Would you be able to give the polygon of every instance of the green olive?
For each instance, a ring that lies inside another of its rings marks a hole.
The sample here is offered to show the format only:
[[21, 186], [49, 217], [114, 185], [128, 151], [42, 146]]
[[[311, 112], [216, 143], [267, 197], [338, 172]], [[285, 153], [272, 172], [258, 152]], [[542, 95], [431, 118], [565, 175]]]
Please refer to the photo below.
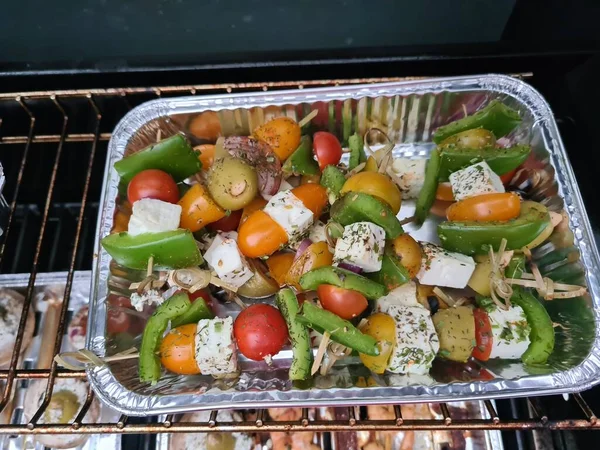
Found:
[[81, 406], [75, 393], [68, 390], [62, 390], [53, 393], [48, 407], [45, 412], [45, 419], [48, 423], [57, 421], [57, 419], [53, 416], [52, 411], [60, 411], [60, 416], [58, 419], [58, 423], [65, 424], [71, 421], [75, 417]]
[[208, 190], [213, 199], [221, 208], [232, 211], [241, 209], [252, 201], [256, 196], [258, 192], [258, 180], [256, 170], [251, 166], [239, 158], [226, 157], [216, 161], [208, 172], [207, 185]]
[[477, 128], [475, 129], [467, 130], [453, 135], [445, 139], [439, 146], [440, 148], [447, 146], [454, 145], [460, 148], [475, 148], [475, 149], [493, 146], [496, 144], [496, 139], [493, 133], [483, 128]]
[[208, 433], [207, 437], [206, 448], [208, 450], [235, 450], [235, 439], [231, 433]]
[[466, 362], [470, 356], [476, 343], [475, 338], [475, 323], [472, 309], [466, 306], [458, 306], [445, 309], [440, 309], [432, 318], [435, 328], [439, 338], [440, 349], [438, 354], [445, 359], [461, 362]]

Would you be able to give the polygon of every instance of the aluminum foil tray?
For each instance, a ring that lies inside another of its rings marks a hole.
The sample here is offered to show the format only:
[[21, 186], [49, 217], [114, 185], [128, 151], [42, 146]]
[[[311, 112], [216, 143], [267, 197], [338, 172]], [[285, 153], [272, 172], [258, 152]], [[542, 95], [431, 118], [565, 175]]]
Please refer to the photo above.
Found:
[[[507, 139], [508, 143], [526, 143], [532, 146], [534, 159], [547, 176], [546, 183], [537, 183], [531, 195], [555, 211], [566, 210], [571, 230], [554, 234], [547, 243], [536, 249], [534, 256], [541, 270], [556, 280], [587, 285], [590, 294], [580, 298], [545, 302], [553, 321], [557, 323], [555, 352], [546, 365], [528, 368], [517, 362], [493, 361], [486, 365], [487, 380], [481, 376], [480, 367], [436, 363], [432, 371], [434, 383], [421, 378], [394, 375], [375, 377], [375, 386], [358, 387], [357, 380], [370, 375], [358, 360], [346, 359], [325, 377], [316, 377], [313, 389], [303, 390], [293, 387], [287, 378], [290, 352], [280, 352], [273, 367], [242, 361], [242, 376], [233, 383], [204, 376], [176, 376], [168, 373], [155, 385], [138, 383], [137, 362], [133, 360], [88, 370], [89, 379], [98, 397], [115, 409], [130, 415], [176, 413], [200, 409], [269, 407], [346, 405], [452, 401], [552, 394], [581, 391], [600, 381], [600, 346], [598, 306], [600, 299], [598, 280], [600, 272], [599, 255], [575, 178], [549, 106], [540, 94], [524, 82], [501, 74], [345, 87], [160, 99], [143, 104], [126, 115], [115, 129], [109, 147], [93, 265], [90, 324], [88, 328], [87, 347], [101, 356], [110, 354], [113, 346], [105, 333], [107, 313], [105, 301], [109, 293], [122, 292], [131, 280], [140, 279], [144, 274], [126, 272], [111, 264], [111, 259], [99, 244], [99, 240], [110, 232], [116, 210], [119, 178], [113, 167], [116, 161], [156, 141], [157, 130], [165, 137], [181, 131], [195, 143], [202, 143], [190, 131], [189, 123], [205, 110], [217, 111], [224, 135], [246, 135], [259, 124], [275, 116], [285, 115], [299, 119], [315, 108], [329, 113], [335, 120], [313, 121], [313, 125], [340, 133], [342, 111], [348, 107], [357, 118], [353, 126], [361, 133], [372, 126], [382, 129], [396, 142], [395, 156], [426, 158], [432, 147], [431, 136], [436, 127], [475, 111], [495, 98], [520, 111], [523, 123]], [[418, 232], [405, 228], [418, 239], [436, 241], [435, 220], [430, 219]], [[400, 217], [412, 216], [415, 206], [407, 201], [402, 206]], [[221, 303], [222, 313], [233, 312], [236, 308]]]

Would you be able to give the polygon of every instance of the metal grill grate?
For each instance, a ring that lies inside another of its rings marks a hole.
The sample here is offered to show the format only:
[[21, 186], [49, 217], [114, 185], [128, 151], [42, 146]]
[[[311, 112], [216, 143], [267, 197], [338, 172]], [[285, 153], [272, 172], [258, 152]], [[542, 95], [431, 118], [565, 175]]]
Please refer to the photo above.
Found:
[[[86, 372], [69, 372], [58, 369], [55, 363], [49, 370], [26, 370], [17, 368], [17, 361], [22, 343], [25, 320], [30, 307], [37, 275], [42, 271], [66, 271], [64, 299], [69, 299], [75, 271], [90, 269], [93, 241], [107, 142], [116, 123], [131, 108], [150, 99], [167, 96], [195, 95], [344, 84], [392, 81], [397, 79], [356, 79], [295, 82], [234, 84], [45, 92], [28, 92], [0, 95], [0, 157], [5, 169], [7, 181], [4, 193], [10, 204], [8, 221], [0, 252], [0, 273], [28, 272], [29, 280], [17, 337], [9, 369], [0, 371], [0, 379], [5, 381], [0, 393], [0, 410], [6, 407], [11, 390], [18, 379], [48, 379], [45, 400], [29, 424], [20, 425], [0, 425], [0, 434], [137, 433], [229, 431], [307, 431], [377, 430], [490, 429], [580, 429], [600, 428], [595, 414], [579, 394], [570, 396], [570, 403], [576, 406], [575, 417], [554, 419], [542, 413], [537, 399], [530, 399], [530, 405], [535, 417], [522, 420], [500, 417], [491, 401], [484, 402], [490, 418], [477, 420], [452, 417], [446, 404], [440, 405], [444, 418], [439, 420], [404, 420], [400, 404], [394, 407], [396, 419], [383, 421], [366, 420], [357, 409], [349, 408], [347, 420], [308, 420], [308, 410], [303, 410], [302, 419], [294, 422], [277, 422], [266, 419], [266, 411], [259, 411], [256, 421], [217, 423], [215, 410], [207, 423], [176, 423], [172, 415], [157, 423], [129, 423], [128, 416], [123, 416], [115, 423], [82, 424], [82, 420], [93, 399], [93, 393], [89, 391], [87, 400], [71, 424], [36, 424], [49, 402], [49, 396], [56, 378], [83, 378]], [[54, 354], [58, 354], [66, 325], [68, 306], [66, 300], [62, 305]]]

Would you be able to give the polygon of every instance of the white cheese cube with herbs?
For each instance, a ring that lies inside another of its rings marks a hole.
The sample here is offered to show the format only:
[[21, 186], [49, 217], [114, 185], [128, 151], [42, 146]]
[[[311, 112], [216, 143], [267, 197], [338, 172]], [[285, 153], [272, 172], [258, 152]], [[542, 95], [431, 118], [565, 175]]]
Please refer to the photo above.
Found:
[[522, 355], [527, 349], [530, 343], [530, 334], [531, 330], [529, 326], [524, 312], [520, 306], [512, 305], [507, 311], [497, 307], [491, 307], [488, 313], [492, 330], [492, 350], [489, 358], [516, 359], [520, 359]]
[[435, 330], [429, 311], [422, 307], [414, 307], [395, 305], [391, 305], [387, 312], [395, 321], [396, 342], [386, 369], [392, 373], [413, 374], [428, 374], [439, 348], [439, 339]]
[[357, 222], [345, 227], [342, 237], [336, 241], [334, 256], [334, 266], [344, 262], [358, 267], [368, 273], [380, 271], [382, 264], [382, 260], [385, 244], [385, 231], [379, 226], [370, 222]]
[[493, 193], [501, 193], [505, 192], [503, 184], [499, 176], [493, 172], [487, 163], [483, 161], [453, 173], [449, 177], [454, 197], [458, 201], [479, 195]]
[[240, 252], [237, 243], [237, 233], [233, 231], [229, 232], [221, 232], [217, 233], [207, 251], [205, 252], [204, 257], [208, 264], [216, 273], [218, 277], [226, 283], [236, 288], [241, 286], [254, 276], [253, 272], [250, 268], [245, 258]]
[[131, 215], [128, 226], [128, 232], [132, 235], [138, 235], [144, 233], [152, 233], [176, 230], [179, 226], [182, 209], [180, 205], [170, 203], [155, 199], [146, 198], [134, 202]]
[[236, 348], [233, 339], [233, 319], [230, 317], [223, 318], [203, 319], [198, 322], [195, 338], [195, 344], [196, 362], [202, 374], [207, 375], [218, 375], [229, 374], [237, 372], [237, 359]]
[[429, 243], [422, 243], [422, 263], [417, 278], [421, 284], [433, 286], [456, 288], [460, 289], [465, 288], [475, 268], [475, 262], [472, 257], [453, 252], [448, 251], [436, 245]]
[[418, 302], [417, 295], [417, 291], [416, 282], [410, 281], [394, 289], [384, 296], [376, 300], [375, 310], [379, 312], [387, 313], [391, 306], [424, 307]]
[[418, 159], [398, 158], [393, 161], [391, 169], [395, 176], [395, 180], [402, 193], [402, 199], [408, 199], [417, 198], [423, 186], [425, 178], [426, 159]]
[[305, 207], [301, 200], [292, 193], [291, 190], [279, 192], [272, 197], [264, 208], [264, 212], [266, 213], [285, 230], [290, 241], [297, 241], [309, 228], [313, 222], [313, 214], [311, 210]]

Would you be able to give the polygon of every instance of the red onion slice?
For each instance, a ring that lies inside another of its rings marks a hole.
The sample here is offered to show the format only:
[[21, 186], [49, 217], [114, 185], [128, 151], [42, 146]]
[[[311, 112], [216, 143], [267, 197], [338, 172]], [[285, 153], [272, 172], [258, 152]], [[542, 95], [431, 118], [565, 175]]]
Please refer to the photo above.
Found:
[[312, 243], [311, 239], [306, 238], [304, 239], [303, 239], [299, 245], [295, 255], [294, 260], [295, 261], [303, 254]]
[[338, 267], [348, 270], [357, 274], [361, 274], [362, 273], [362, 269], [360, 267], [347, 263], [343, 262], [338, 264]]

